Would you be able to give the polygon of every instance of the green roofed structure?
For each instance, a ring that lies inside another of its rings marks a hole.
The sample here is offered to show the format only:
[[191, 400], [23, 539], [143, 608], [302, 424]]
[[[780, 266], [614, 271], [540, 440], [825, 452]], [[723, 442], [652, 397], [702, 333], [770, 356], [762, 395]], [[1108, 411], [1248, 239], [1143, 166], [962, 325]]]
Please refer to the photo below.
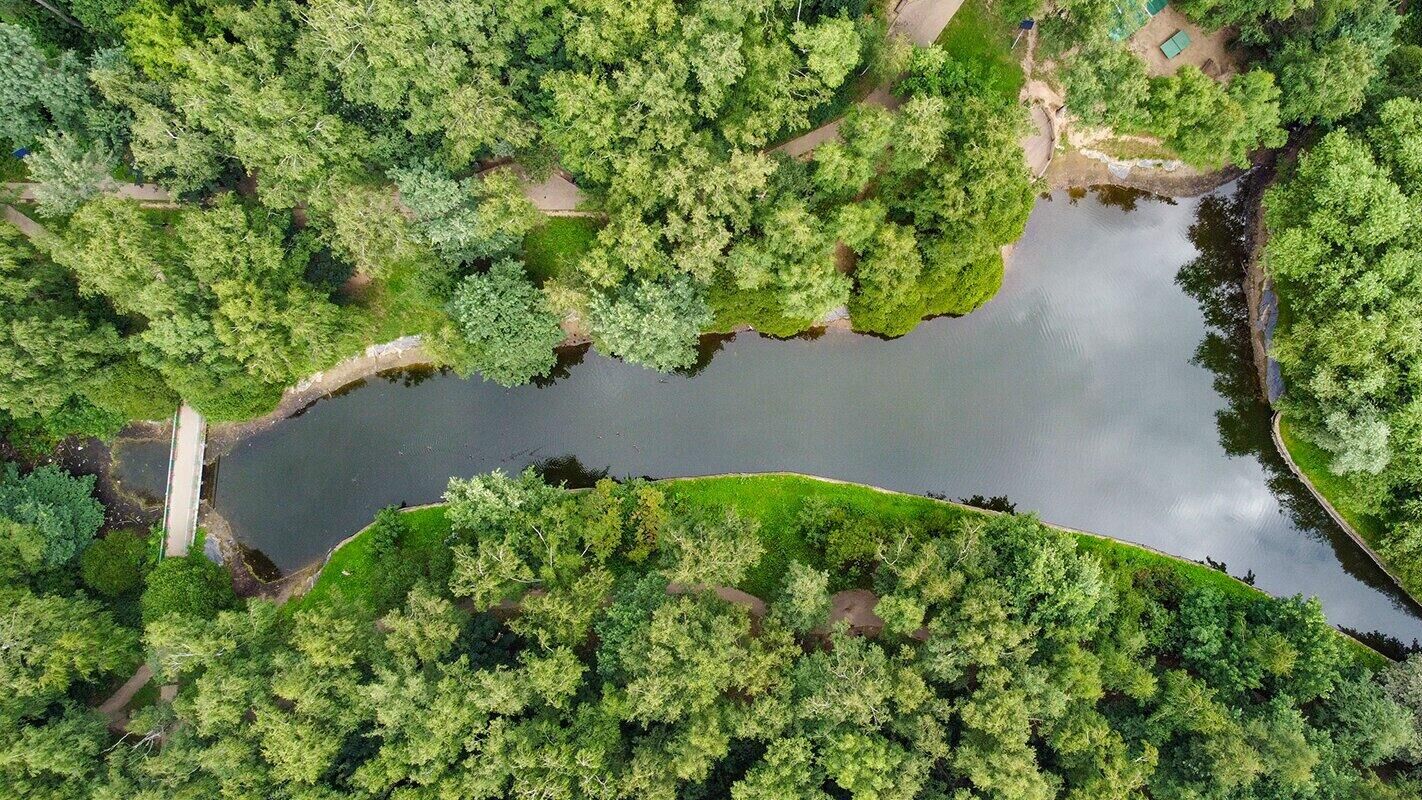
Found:
[[1125, 40], [1148, 23], [1152, 17], [1159, 13], [1168, 5], [1168, 0], [1114, 0], [1113, 20], [1110, 31], [1110, 37], [1117, 41]]
[[1188, 34], [1183, 30], [1179, 30], [1163, 43], [1160, 48], [1164, 55], [1169, 59], [1173, 59], [1182, 53], [1190, 44], [1191, 40]]

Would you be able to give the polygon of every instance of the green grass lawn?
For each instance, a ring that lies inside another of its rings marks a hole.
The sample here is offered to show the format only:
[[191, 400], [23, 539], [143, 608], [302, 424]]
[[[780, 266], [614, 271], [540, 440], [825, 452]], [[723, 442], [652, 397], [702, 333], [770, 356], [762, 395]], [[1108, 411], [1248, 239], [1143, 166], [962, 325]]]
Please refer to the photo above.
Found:
[[740, 588], [763, 598], [773, 598], [779, 591], [781, 579], [793, 560], [824, 569], [823, 553], [816, 552], [799, 534], [794, 523], [803, 500], [813, 496], [842, 501], [856, 511], [887, 521], [921, 520], [930, 517], [950, 519], [974, 513], [921, 498], [880, 492], [864, 486], [831, 483], [797, 475], [765, 475], [759, 476], [675, 479], [660, 484], [670, 497], [699, 506], [718, 509], [734, 508], [738, 513], [758, 520], [765, 554]]
[[397, 265], [385, 276], [370, 284], [367, 295], [360, 298], [351, 307], [354, 313], [365, 316], [369, 327], [364, 329], [353, 328], [349, 334], [351, 341], [336, 349], [342, 353], [341, 358], [359, 354], [369, 344], [388, 342], [407, 335], [433, 330], [447, 320], [443, 302], [431, 296], [430, 292], [421, 282], [418, 265]]
[[1318, 490], [1366, 541], [1375, 546], [1380, 543], [1386, 530], [1387, 521], [1361, 509], [1353, 498], [1357, 497], [1357, 491], [1347, 477], [1334, 474], [1329, 469], [1332, 458], [1326, 451], [1306, 440], [1288, 424], [1287, 419], [1280, 419], [1280, 431], [1285, 445], [1294, 461]]
[[526, 235], [524, 241], [524, 258], [527, 271], [537, 284], [541, 284], [548, 280], [559, 276], [572, 267], [580, 257], [590, 249], [602, 224], [599, 219], [588, 217], [550, 217]]
[[986, 67], [989, 83], [1009, 99], [1016, 100], [1025, 80], [1019, 61], [1019, 53], [1014, 53], [1012, 46], [1019, 20], [1007, 20], [998, 15], [993, 5], [983, 0], [966, 0], [935, 42], [956, 58], [978, 61]]
[[[733, 507], [761, 522], [761, 532], [767, 553], [743, 589], [770, 597], [778, 587], [778, 578], [793, 559], [823, 568], [823, 562], [793, 530], [793, 521], [802, 501], [813, 495], [841, 501], [859, 511], [887, 521], [910, 521], [947, 520], [986, 513], [922, 497], [885, 492], [861, 485], [831, 483], [802, 476], [786, 475], [679, 479], [662, 483], [669, 495], [713, 507]], [[1106, 538], [1072, 532], [1080, 548], [1097, 556], [1110, 571], [1132, 572], [1149, 567], [1163, 567], [1176, 572], [1193, 584], [1208, 585], [1237, 596], [1259, 596], [1260, 592], [1212, 568]]]
[[125, 162], [121, 161], [113, 167], [110, 174], [113, 179], [121, 183], [143, 183], [142, 177], [132, 166]]
[[[319, 604], [338, 594], [347, 599], [360, 597], [361, 589], [374, 567], [370, 554], [371, 539], [359, 533], [343, 546], [334, 551], [311, 590], [293, 602], [294, 607]], [[404, 515], [410, 526], [409, 537], [402, 542], [402, 548], [417, 549], [444, 547], [446, 537], [450, 530], [443, 505], [410, 510]]]

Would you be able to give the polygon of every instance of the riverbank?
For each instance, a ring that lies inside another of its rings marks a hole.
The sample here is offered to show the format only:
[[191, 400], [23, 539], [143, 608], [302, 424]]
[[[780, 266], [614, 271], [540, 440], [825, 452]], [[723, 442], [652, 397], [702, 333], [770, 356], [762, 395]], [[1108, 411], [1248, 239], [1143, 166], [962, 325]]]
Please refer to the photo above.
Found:
[[1307, 136], [1295, 134], [1282, 149], [1265, 151], [1257, 158], [1250, 179], [1246, 184], [1243, 201], [1248, 209], [1246, 250], [1248, 254], [1244, 274], [1244, 283], [1249, 314], [1249, 325], [1260, 394], [1272, 406], [1282, 394], [1284, 389], [1278, 366], [1269, 356], [1273, 332], [1279, 317], [1279, 300], [1263, 262], [1263, 254], [1269, 238], [1269, 232], [1265, 223], [1264, 198], [1281, 173], [1294, 163], [1307, 142]]
[[1120, 162], [1108, 162], [1089, 157], [1076, 149], [1068, 148], [1055, 154], [1041, 180], [1049, 190], [1061, 190], [1091, 188], [1106, 186], [1142, 191], [1161, 196], [1175, 198], [1194, 197], [1214, 190], [1242, 176], [1247, 171], [1232, 166], [1209, 172], [1200, 172], [1186, 166], [1181, 166], [1174, 170], [1130, 165]]
[[1385, 535], [1385, 522], [1352, 507], [1345, 497], [1345, 477], [1335, 475], [1327, 469], [1328, 454], [1291, 430], [1276, 404], [1285, 390], [1279, 366], [1269, 355], [1275, 327], [1279, 322], [1280, 301], [1264, 263], [1264, 251], [1269, 239], [1269, 231], [1265, 221], [1264, 197], [1282, 173], [1294, 163], [1307, 143], [1307, 137], [1295, 135], [1283, 149], [1269, 152], [1250, 181], [1244, 199], [1250, 214], [1247, 224], [1247, 260], [1244, 280], [1249, 313], [1249, 326], [1259, 389], [1262, 397], [1275, 411], [1271, 420], [1271, 434], [1275, 448], [1288, 467], [1333, 521], [1380, 570], [1385, 573], [1413, 603], [1422, 602], [1422, 587], [1401, 579], [1386, 559], [1376, 550]]
[[[362, 354], [347, 359], [330, 368], [314, 374], [287, 390], [274, 409], [259, 417], [246, 421], [209, 424], [208, 445], [214, 456], [225, 452], [242, 440], [272, 427], [283, 420], [299, 414], [321, 399], [355, 387], [383, 372], [405, 369], [439, 368], [434, 358], [424, 347], [419, 336], [406, 336], [389, 342], [370, 345]], [[1074, 189], [1078, 190], [1127, 189], [1173, 199], [1195, 197], [1218, 188], [1237, 178], [1242, 171], [1231, 168], [1212, 173], [1181, 176], [1138, 174], [1134, 177], [1116, 178], [1109, 174], [1081, 173], [1053, 179], [1050, 172], [1043, 184], [1050, 190]], [[569, 319], [563, 324], [568, 336], [557, 346], [561, 349], [583, 346], [592, 341], [578, 319]], [[810, 330], [853, 331], [852, 324], [845, 309], [839, 308]], [[708, 331], [707, 336], [756, 332], [750, 325], [739, 325], [728, 331]], [[1015, 242], [1001, 247], [1005, 271], [1010, 267], [1012, 255], [1019, 243]]]
[[[940, 498], [925, 497], [867, 485], [790, 472], [753, 474], [740, 473], [667, 479], [654, 482], [671, 500], [714, 511], [734, 508], [737, 512], [756, 521], [765, 552], [761, 562], [738, 588], [760, 597], [773, 596], [792, 559], [817, 566], [820, 558], [794, 525], [800, 506], [811, 497], [839, 503], [891, 526], [937, 517], [989, 519], [1003, 514]], [[1070, 527], [1041, 523], [1073, 537], [1079, 550], [1092, 554], [1107, 572], [1125, 579], [1143, 570], [1164, 570], [1191, 587], [1209, 587], [1236, 598], [1265, 598], [1268, 594], [1219, 570], [1145, 546]], [[371, 525], [343, 540], [325, 559], [321, 570], [310, 577], [307, 586], [292, 592], [299, 602], [318, 602], [337, 597], [358, 599], [376, 564], [369, 554]], [[441, 504], [402, 509], [409, 519], [412, 545], [424, 550], [446, 547], [450, 529]], [[1354, 652], [1378, 664], [1384, 657], [1345, 635]]]
[[1373, 548], [1380, 546], [1386, 533], [1386, 521], [1367, 514], [1344, 501], [1346, 477], [1336, 475], [1327, 468], [1328, 454], [1291, 431], [1281, 412], [1275, 412], [1272, 427], [1275, 445], [1293, 473], [1300, 480], [1333, 520], [1378, 567], [1392, 579], [1406, 595], [1416, 603], [1422, 595], [1422, 587], [1402, 579], [1394, 572], [1391, 563]]
[[[290, 573], [318, 560], [382, 507], [437, 501], [449, 477], [536, 465], [579, 486], [601, 475], [655, 477], [790, 469], [922, 494], [1002, 495], [1051, 521], [1144, 543], [1190, 559], [1222, 563], [1275, 595], [1319, 594], [1336, 623], [1410, 639], [1422, 636], [1420, 613], [1327, 516], [1276, 455], [1250, 366], [1242, 288], [1242, 226], [1230, 186], [1216, 197], [1175, 203], [1122, 192], [1043, 201], [1036, 210], [998, 298], [968, 317], [934, 320], [895, 342], [838, 333], [781, 341], [753, 335], [709, 341], [696, 370], [664, 375], [591, 351], [565, 356], [553, 381], [511, 389], [435, 371], [390, 375], [312, 406], [297, 418], [241, 442], [221, 458], [213, 505], [262, 564]], [[1228, 330], [1214, 327], [1226, 299], [1234, 305]]]
[[299, 414], [313, 403], [384, 371], [432, 365], [433, 359], [424, 348], [420, 336], [414, 335], [368, 346], [362, 354], [346, 359], [327, 369], [312, 375], [286, 390], [275, 409], [261, 416], [247, 421], [209, 424], [208, 445], [213, 454], [219, 454], [236, 441], [271, 427], [280, 421]]
[[[947, 509], [958, 515], [988, 519], [1005, 514], [942, 498], [921, 496], [874, 486], [793, 472], [762, 473], [733, 473], [660, 479], [652, 482], [670, 496], [712, 508], [732, 508], [757, 520], [766, 552], [763, 565], [749, 577], [745, 588], [765, 592], [796, 556], [808, 558], [809, 544], [787, 532], [800, 503], [809, 496], [838, 501], [893, 521], [921, 519], [928, 509]], [[1207, 585], [1235, 595], [1266, 596], [1263, 591], [1217, 569], [1143, 545], [1044, 521], [1045, 526], [1073, 536], [1081, 547], [1116, 565], [1165, 566], [1197, 585]], [[290, 596], [314, 595], [320, 597], [356, 591], [371, 569], [366, 538], [374, 524], [343, 538], [322, 560], [320, 569], [307, 573], [307, 586], [291, 589]], [[419, 547], [442, 547], [450, 530], [442, 502], [404, 508], [400, 512], [411, 515], [412, 529]]]

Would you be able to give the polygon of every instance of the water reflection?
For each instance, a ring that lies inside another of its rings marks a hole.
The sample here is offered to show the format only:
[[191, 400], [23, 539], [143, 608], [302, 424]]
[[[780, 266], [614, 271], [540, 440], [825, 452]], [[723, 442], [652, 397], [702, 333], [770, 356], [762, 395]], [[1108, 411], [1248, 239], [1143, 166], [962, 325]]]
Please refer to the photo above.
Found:
[[114, 472], [120, 478], [116, 482], [121, 491], [143, 504], [161, 508], [165, 496], [170, 444], [168, 439], [150, 438], [137, 439], [119, 439], [112, 448]]
[[929, 321], [905, 337], [888, 342], [831, 329], [816, 341], [717, 336], [704, 342], [698, 365], [681, 374], [661, 375], [586, 350], [553, 384], [512, 388], [439, 374], [407, 387], [378, 380], [243, 441], [225, 458], [216, 506], [240, 536], [289, 571], [318, 557], [387, 504], [432, 502], [450, 477], [538, 463], [585, 481], [601, 474], [662, 476], [792, 470], [919, 493], [1003, 498], [1050, 521], [1145, 544], [1196, 560], [1214, 559], [1275, 594], [1318, 594], [1331, 620], [1410, 639], [1422, 632], [1422, 620], [1375, 567], [1321, 516], [1272, 451], [1267, 411], [1255, 393], [1240, 296], [1240, 214], [1224, 194], [1171, 205], [1139, 195], [1039, 203], [1007, 271], [1000, 296], [970, 316]]
[[594, 468], [584, 465], [576, 455], [566, 454], [541, 460], [534, 463], [533, 467], [547, 483], [554, 485], [562, 484], [572, 489], [591, 488], [600, 480], [610, 476], [610, 467]]
[[688, 378], [694, 377], [700, 374], [710, 365], [716, 354], [722, 351], [729, 342], [735, 339], [736, 334], [730, 333], [722, 334], [708, 334], [701, 336], [698, 342], [696, 360], [689, 366], [676, 370], [675, 374]]
[[587, 343], [576, 345], [556, 349], [556, 363], [548, 375], [533, 378], [532, 384], [540, 388], [550, 387], [570, 376], [574, 367], [582, 364], [591, 346]]
[[1214, 413], [1221, 446], [1229, 456], [1255, 458], [1262, 468], [1270, 491], [1298, 530], [1332, 547], [1335, 556], [1350, 573], [1393, 597], [1397, 603], [1419, 610], [1337, 526], [1288, 467], [1273, 442], [1271, 427], [1272, 410], [1261, 394], [1251, 342], [1247, 301], [1242, 276], [1248, 253], [1246, 240], [1251, 186], [1231, 195], [1211, 195], [1202, 199], [1188, 236], [1199, 252], [1198, 257], [1182, 267], [1174, 280], [1199, 306], [1207, 328], [1191, 362], [1213, 373], [1212, 387], [1227, 403]]
[[[379, 372], [378, 377], [388, 382], [407, 388], [418, 386], [434, 378], [450, 374], [451, 369], [429, 365], [415, 365], [396, 368]], [[345, 386], [335, 392], [330, 396], [338, 396], [345, 393]], [[357, 384], [364, 384], [362, 380]]]

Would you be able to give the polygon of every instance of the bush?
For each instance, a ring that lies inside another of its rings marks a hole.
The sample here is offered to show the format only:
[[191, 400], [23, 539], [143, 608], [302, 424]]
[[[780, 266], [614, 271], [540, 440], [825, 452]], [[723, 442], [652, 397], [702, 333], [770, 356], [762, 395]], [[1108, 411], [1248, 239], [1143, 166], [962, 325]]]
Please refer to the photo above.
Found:
[[1139, 129], [1147, 124], [1147, 116], [1144, 108], [1150, 93], [1150, 81], [1143, 61], [1127, 49], [1112, 42], [1092, 42], [1070, 59], [1063, 72], [1067, 101], [1073, 113], [1088, 125], [1105, 125], [1121, 130]]
[[95, 480], [93, 476], [74, 477], [54, 466], [43, 466], [21, 477], [17, 465], [6, 463], [0, 471], [0, 516], [37, 528], [44, 541], [44, 561], [49, 566], [59, 566], [72, 560], [94, 536], [104, 521], [104, 508], [91, 494]]
[[116, 597], [127, 593], [138, 587], [151, 566], [148, 541], [132, 531], [120, 530], [92, 542], [83, 552], [80, 559], [81, 578], [86, 586], [108, 597]]
[[548, 375], [556, 363], [555, 347], [563, 340], [564, 334], [544, 295], [527, 277], [519, 264], [508, 258], [495, 263], [488, 272], [468, 276], [458, 285], [449, 310], [467, 343], [468, 359], [458, 365], [462, 374], [476, 369], [486, 378], [502, 386], [514, 386]]
[[394, 507], [388, 507], [378, 512], [370, 533], [371, 539], [370, 556], [373, 566], [368, 592], [372, 612], [380, 613], [399, 606], [410, 591], [422, 580], [440, 586], [445, 585], [451, 566], [450, 549], [442, 544], [434, 547], [423, 546], [411, 540], [412, 529], [407, 517]]
[[712, 316], [705, 299], [690, 280], [675, 279], [669, 283], [643, 281], [623, 287], [615, 297], [596, 296], [588, 308], [594, 343], [608, 354], [663, 372], [688, 367], [695, 363], [700, 332], [711, 322]]
[[708, 301], [715, 315], [710, 327], [713, 332], [728, 332], [743, 324], [749, 325], [758, 332], [782, 338], [792, 337], [812, 327], [816, 320], [791, 317], [785, 314], [782, 300], [776, 287], [769, 287], [754, 289], [737, 289], [729, 281], [721, 280], [711, 286]]
[[140, 602], [144, 621], [148, 623], [170, 614], [211, 618], [219, 611], [236, 605], [236, 598], [229, 577], [223, 568], [207, 559], [201, 552], [194, 552], [185, 557], [162, 559], [150, 574]]
[[162, 420], [169, 418], [181, 401], [163, 380], [162, 375], [155, 370], [139, 363], [136, 358], [130, 358], [108, 368], [99, 382], [86, 392], [86, 396], [97, 408], [108, 410], [120, 415], [125, 419]]
[[864, 585], [876, 560], [881, 533], [873, 520], [841, 503], [810, 496], [803, 503], [795, 521], [797, 532], [812, 548], [824, 551], [825, 563], [830, 567], [830, 589], [836, 591]]

